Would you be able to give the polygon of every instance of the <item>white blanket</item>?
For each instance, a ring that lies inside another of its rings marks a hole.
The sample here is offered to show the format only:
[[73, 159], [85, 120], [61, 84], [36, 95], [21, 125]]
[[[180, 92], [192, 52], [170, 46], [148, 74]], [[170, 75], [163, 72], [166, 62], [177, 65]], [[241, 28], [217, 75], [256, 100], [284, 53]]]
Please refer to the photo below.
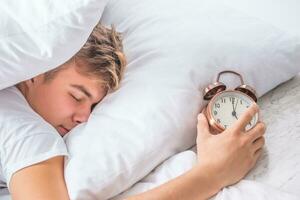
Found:
[[[294, 200], [300, 199], [300, 73], [297, 77], [281, 85], [261, 98], [258, 103], [260, 105], [262, 117], [267, 124], [266, 139], [266, 143], [263, 153], [256, 166], [242, 181], [232, 186], [225, 188], [211, 199], [218, 200]], [[167, 160], [159, 166], [146, 177], [129, 189], [112, 200], [118, 200], [131, 195], [146, 191], [168, 181], [169, 180], [176, 177], [190, 169], [196, 162], [196, 154], [190, 150], [175, 155]]]
[[[132, 188], [121, 195], [117, 196], [112, 200], [119, 200], [131, 195], [144, 191], [148, 190], [160, 184], [167, 182], [170, 178], [174, 178], [187, 171], [195, 164], [197, 160], [196, 155], [193, 151], [185, 151], [174, 156], [167, 160], [150, 174]], [[246, 180], [241, 180], [238, 184], [228, 187], [222, 189], [216, 196], [211, 198], [211, 200], [270, 200], [299, 200], [298, 196], [285, 192], [281, 191], [273, 187], [254, 181]]]

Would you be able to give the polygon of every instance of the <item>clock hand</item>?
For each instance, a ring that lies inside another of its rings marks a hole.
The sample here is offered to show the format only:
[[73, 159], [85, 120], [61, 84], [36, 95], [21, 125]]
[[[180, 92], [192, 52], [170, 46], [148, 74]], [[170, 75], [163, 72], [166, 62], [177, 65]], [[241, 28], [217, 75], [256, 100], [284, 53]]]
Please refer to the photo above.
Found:
[[234, 116], [235, 115], [234, 102], [232, 99], [232, 109], [233, 107], [232, 116]]
[[236, 103], [233, 113], [235, 118], [238, 120], [236, 112], [237, 104], [238, 104], [238, 100], [237, 99]]
[[237, 107], [238, 101], [236, 101], [236, 105], [235, 104], [234, 113], [236, 111], [236, 107]]
[[238, 120], [236, 113], [235, 111], [234, 117]]

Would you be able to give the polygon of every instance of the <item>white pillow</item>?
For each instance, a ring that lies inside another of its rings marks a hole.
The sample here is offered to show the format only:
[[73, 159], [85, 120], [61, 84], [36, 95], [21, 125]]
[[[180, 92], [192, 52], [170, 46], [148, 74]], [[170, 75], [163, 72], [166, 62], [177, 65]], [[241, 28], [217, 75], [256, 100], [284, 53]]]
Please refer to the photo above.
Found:
[[11, 86], [19, 82], [33, 77], [56, 67], [66, 61], [76, 53], [85, 42], [92, 29], [99, 20], [106, 4], [108, 0], [95, 1], [91, 0], [68, 0], [60, 1], [38, 0], [25, 1], [11, 0], [6, 2], [2, 2], [0, 8], [0, 89]]
[[258, 0], [219, 0], [223, 3], [229, 6], [239, 10], [242, 12], [249, 14], [263, 20], [276, 26], [292, 34], [296, 34], [300, 36], [299, 20], [300, 16], [299, 9], [300, 11], [300, 1], [296, 0], [284, 0], [286, 1], [278, 0], [262, 0], [264, 1]]
[[106, 24], [115, 24], [118, 29], [124, 33], [124, 44], [129, 63], [122, 86], [117, 92], [108, 95], [95, 109], [88, 122], [76, 128], [65, 138], [71, 157], [66, 163], [65, 176], [71, 199], [108, 199], [123, 191], [149, 173], [153, 168], [173, 154], [184, 150], [195, 144], [196, 132], [196, 116], [204, 104], [202, 97], [202, 89], [214, 80], [216, 73], [224, 69], [233, 69], [243, 74], [245, 82], [255, 87], [260, 95], [270, 90], [280, 83], [289, 79], [300, 71], [300, 39], [291, 36], [264, 22], [238, 12], [217, 2], [190, 0], [184, 1], [162, 0], [111, 0], [107, 5], [102, 17], [102, 22]]

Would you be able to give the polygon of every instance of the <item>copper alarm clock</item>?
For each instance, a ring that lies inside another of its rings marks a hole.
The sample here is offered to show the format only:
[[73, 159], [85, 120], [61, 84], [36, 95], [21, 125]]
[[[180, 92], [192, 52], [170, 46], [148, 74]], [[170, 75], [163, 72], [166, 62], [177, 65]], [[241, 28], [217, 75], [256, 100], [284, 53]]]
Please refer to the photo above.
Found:
[[[209, 101], [204, 111], [204, 115], [205, 114], [211, 127], [215, 133], [220, 133], [237, 121], [241, 115], [253, 102], [257, 102], [256, 92], [251, 86], [245, 85], [242, 76], [238, 73], [234, 71], [227, 70], [219, 73], [215, 83], [209, 85], [205, 88], [203, 98]], [[220, 76], [225, 73], [231, 73], [240, 77], [241, 85], [233, 89], [226, 89], [226, 85], [219, 81]], [[258, 121], [258, 114], [256, 113], [255, 115], [245, 128], [246, 131], [250, 129], [255, 126]]]

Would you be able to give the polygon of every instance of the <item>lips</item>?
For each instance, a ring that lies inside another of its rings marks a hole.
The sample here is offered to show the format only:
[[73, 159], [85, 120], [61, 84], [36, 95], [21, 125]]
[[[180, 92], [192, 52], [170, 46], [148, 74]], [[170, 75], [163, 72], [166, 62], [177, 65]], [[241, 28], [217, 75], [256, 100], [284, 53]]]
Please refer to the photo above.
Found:
[[61, 125], [59, 127], [58, 125], [58, 130], [60, 134], [65, 134], [69, 132], [70, 130]]

